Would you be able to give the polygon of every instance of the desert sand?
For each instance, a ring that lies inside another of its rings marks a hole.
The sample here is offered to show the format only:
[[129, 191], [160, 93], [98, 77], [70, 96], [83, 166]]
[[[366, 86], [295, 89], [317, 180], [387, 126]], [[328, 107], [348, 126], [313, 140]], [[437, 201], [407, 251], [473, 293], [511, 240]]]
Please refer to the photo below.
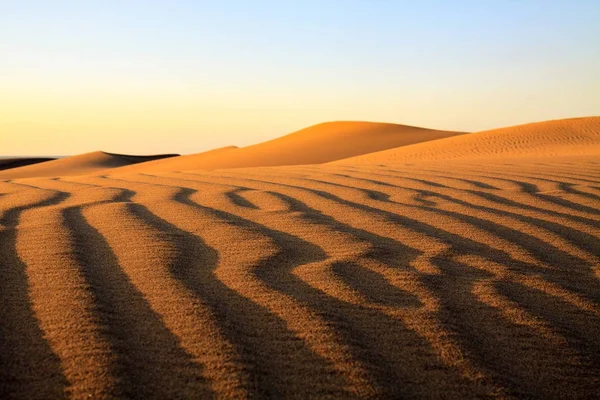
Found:
[[190, 169], [212, 169], [313, 164], [318, 164], [427, 141], [460, 135], [465, 132], [442, 131], [398, 124], [350, 121], [339, 121], [315, 125], [273, 140], [241, 148], [233, 146], [167, 160], [161, 160], [139, 166], [133, 166], [127, 169], [123, 168], [121, 172], [175, 171]]
[[600, 156], [598, 145], [600, 133], [600, 117], [587, 117], [540, 122], [480, 132], [433, 143], [418, 143], [412, 146], [400, 147], [335, 161], [334, 163], [351, 165], [364, 164], [395, 164], [399, 163], [437, 161], [456, 159], [477, 159], [482, 160], [495, 158], [536, 157], [547, 157], [554, 156], [559, 157], [585, 155]]
[[71, 398], [392, 398], [595, 398], [600, 388], [600, 117], [546, 122], [462, 135], [417, 130], [399, 135], [396, 126], [366, 124], [343, 134], [331, 125], [248, 148], [224, 148], [212, 152], [124, 166], [110, 154], [94, 153], [1, 172], [0, 178], [0, 398], [46, 399]]

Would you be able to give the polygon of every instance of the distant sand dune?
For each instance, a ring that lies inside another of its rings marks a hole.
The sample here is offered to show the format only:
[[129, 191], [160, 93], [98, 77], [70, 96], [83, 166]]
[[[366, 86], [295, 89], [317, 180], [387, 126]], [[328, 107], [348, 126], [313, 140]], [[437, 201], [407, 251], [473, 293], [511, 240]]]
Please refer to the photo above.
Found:
[[239, 148], [235, 146], [228, 146], [195, 154], [178, 156], [168, 159], [159, 159], [145, 162], [144, 165], [130, 165], [121, 167], [116, 171], [101, 171], [108, 173], [127, 173], [159, 171], [184, 170], [189, 169], [190, 166], [201, 165], [199, 164], [209, 162], [212, 160], [219, 160], [223, 157], [229, 157], [232, 153], [236, 152]]
[[13, 158], [0, 158], [0, 171], [8, 169], [17, 168], [35, 164], [54, 160], [56, 159], [54, 158], [38, 157], [17, 157]]
[[166, 158], [176, 156], [174, 155], [164, 155], [142, 156], [116, 154], [99, 151], [80, 155], [58, 159], [41, 163], [0, 171], [0, 179], [15, 179], [35, 177], [67, 176], [88, 174], [103, 170], [110, 168], [115, 168], [147, 161]]
[[487, 159], [501, 157], [511, 158], [515, 157], [558, 156], [562, 157], [585, 154], [600, 156], [600, 117], [587, 117], [534, 123], [486, 131], [403, 147], [397, 148], [336, 161], [337, 164], [399, 164], [407, 162], [419, 162], [456, 159]]
[[[433, 151], [403, 164], [306, 165], [187, 171], [105, 169], [128, 161], [101, 152], [67, 159], [52, 171], [68, 171], [69, 162], [78, 174], [0, 181], [0, 399], [88, 398], [390, 398], [504, 399], [509, 398], [596, 398], [600, 390], [600, 162], [596, 154], [596, 119], [557, 121], [461, 136], [427, 143]], [[467, 150], [460, 158], [443, 159], [458, 138]], [[179, 167], [188, 167], [187, 157], [167, 159]], [[211, 153], [227, 158], [236, 148], [223, 148]], [[520, 144], [504, 157], [504, 147]], [[82, 176], [82, 164], [92, 173]]]
[[122, 168], [119, 172], [173, 171], [178, 170], [235, 168], [265, 166], [273, 166], [323, 163], [354, 156], [415, 143], [438, 139], [462, 134], [462, 132], [441, 131], [396, 124], [346, 121], [347, 122], [332, 122], [315, 125], [273, 140], [242, 148], [229, 147], [192, 155], [149, 163], [135, 167]]

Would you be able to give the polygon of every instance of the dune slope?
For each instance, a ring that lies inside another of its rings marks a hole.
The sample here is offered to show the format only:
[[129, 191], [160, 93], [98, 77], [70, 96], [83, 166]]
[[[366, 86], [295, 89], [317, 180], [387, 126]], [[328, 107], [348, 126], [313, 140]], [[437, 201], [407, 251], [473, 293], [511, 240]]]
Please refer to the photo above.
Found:
[[229, 146], [210, 150], [205, 152], [187, 155], [183, 155], [166, 159], [160, 159], [146, 162], [142, 165], [138, 165], [136, 164], [120, 167], [114, 170], [107, 170], [106, 173], [131, 173], [144, 172], [167, 171], [189, 170], [190, 166], [194, 166], [208, 163], [212, 160], [218, 160], [224, 157], [229, 157], [230, 154], [236, 152], [239, 148], [236, 146]]
[[0, 171], [9, 169], [22, 167], [39, 163], [55, 160], [57, 158], [37, 157], [16, 157], [14, 158], [0, 158]]
[[123, 168], [120, 172], [141, 172], [233, 168], [309, 164], [317, 164], [405, 145], [459, 135], [463, 132], [441, 131], [403, 125], [385, 123], [357, 122], [344, 121], [319, 124], [273, 140], [242, 148], [227, 147], [223, 149], [150, 163], [135, 167]]
[[27, 179], [0, 183], [0, 305], [0, 397], [13, 399], [64, 398], [436, 398], [595, 398], [600, 390], [600, 167], [595, 157], [581, 155], [566, 162], [551, 157], [510, 161], [505, 159], [396, 166], [343, 166], [333, 165], [253, 168], [229, 170]]
[[68, 176], [89, 174], [95, 172], [153, 160], [173, 157], [176, 155], [163, 155], [141, 156], [117, 154], [98, 151], [96, 152], [88, 153], [20, 167], [8, 170], [0, 171], [0, 179], [14, 179], [35, 177]]
[[[431, 153], [409, 153], [427, 161], [398, 164], [332, 164], [188, 171], [148, 171], [123, 173], [117, 166], [137, 159], [96, 152], [66, 160], [52, 171], [78, 174], [0, 181], [0, 399], [170, 398], [363, 398], [382, 399], [415, 398], [473, 399], [542, 398], [597, 398], [600, 388], [600, 162], [597, 155], [597, 118], [546, 122], [430, 142]], [[226, 157], [237, 149], [223, 148], [211, 153]], [[439, 144], [450, 140], [450, 160]]]
[[408, 162], [433, 161], [455, 159], [478, 159], [551, 156], [574, 156], [583, 154], [600, 155], [600, 117], [583, 117], [534, 123], [480, 132], [402, 147], [340, 160], [333, 162], [339, 164], [395, 164]]

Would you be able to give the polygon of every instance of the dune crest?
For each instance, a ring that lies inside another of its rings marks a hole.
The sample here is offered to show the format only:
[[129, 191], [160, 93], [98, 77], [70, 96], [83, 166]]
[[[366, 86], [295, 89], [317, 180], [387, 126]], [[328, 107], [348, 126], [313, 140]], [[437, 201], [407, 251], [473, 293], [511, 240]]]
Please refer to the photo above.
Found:
[[175, 156], [171, 154], [143, 156], [110, 153], [101, 151], [88, 153], [21, 167], [0, 171], [0, 179], [16, 179], [36, 177], [47, 177], [70, 176], [90, 174], [95, 172], [158, 159], [162, 159]]
[[422, 162], [455, 159], [486, 159], [502, 157], [512, 158], [517, 157], [559, 156], [600, 155], [600, 117], [583, 117], [539, 122], [485, 131], [397, 148], [336, 161], [333, 164], [396, 164], [408, 162]]
[[0, 158], [0, 171], [9, 169], [18, 168], [26, 166], [45, 162], [54, 160], [57, 158], [45, 157], [13, 157], [9, 158]]
[[143, 166], [139, 164], [134, 164], [121, 167], [114, 170], [105, 171], [109, 173], [129, 173], [178, 170], [188, 170], [190, 165], [195, 165], [198, 160], [204, 160], [204, 162], [211, 160], [217, 160], [239, 149], [237, 146], [227, 146], [200, 153], [179, 156], [166, 159], [159, 159], [145, 162]]
[[226, 148], [149, 163], [142, 165], [115, 170], [114, 173], [212, 169], [241, 168], [249, 167], [318, 164], [386, 149], [463, 134], [463, 132], [442, 131], [404, 125], [385, 123], [342, 121], [318, 124], [269, 141], [241, 148]]

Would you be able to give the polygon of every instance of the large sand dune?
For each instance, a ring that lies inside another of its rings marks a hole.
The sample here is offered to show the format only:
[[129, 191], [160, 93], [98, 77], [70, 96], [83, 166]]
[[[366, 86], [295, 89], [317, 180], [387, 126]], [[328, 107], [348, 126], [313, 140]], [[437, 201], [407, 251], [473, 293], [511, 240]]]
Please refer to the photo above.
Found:
[[[563, 147], [547, 144], [562, 156], [500, 157], [389, 165], [320, 165], [227, 169], [211, 171], [121, 173], [71, 176], [0, 181], [0, 399], [114, 398], [165, 399], [218, 398], [596, 398], [600, 390], [600, 162], [594, 154], [573, 154], [573, 140], [589, 141], [590, 133], [580, 134], [585, 139], [561, 140]], [[224, 156], [235, 149], [222, 149]]]
[[600, 156], [600, 117], [586, 117], [534, 123], [486, 131], [455, 137], [377, 152], [337, 161], [336, 164], [395, 164], [420, 161], [435, 161], [453, 159], [478, 159], [551, 156], [593, 155]]
[[5, 171], [0, 171], [0, 179], [17, 179], [21, 178], [83, 175], [105, 170], [148, 161], [173, 157], [177, 155], [171, 154], [147, 156], [142, 156], [117, 154], [99, 151], [40, 163], [3, 170]]
[[175, 171], [179, 170], [232, 168], [310, 164], [318, 164], [378, 151], [462, 134], [458, 132], [434, 130], [398, 124], [344, 121], [346, 122], [330, 122], [316, 125], [273, 140], [242, 148], [228, 147], [207, 152], [158, 161], [132, 167], [122, 168], [120, 172]]

